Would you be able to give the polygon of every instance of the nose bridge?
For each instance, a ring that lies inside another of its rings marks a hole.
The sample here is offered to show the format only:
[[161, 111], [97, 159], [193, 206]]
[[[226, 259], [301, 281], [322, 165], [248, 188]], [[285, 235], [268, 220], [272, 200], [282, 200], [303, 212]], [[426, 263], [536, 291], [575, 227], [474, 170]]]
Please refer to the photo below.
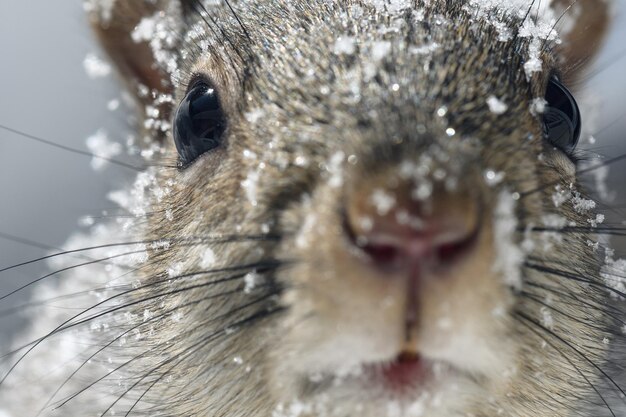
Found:
[[391, 124], [385, 121], [373, 128], [357, 132], [356, 143], [348, 143], [347, 154], [355, 155], [359, 162], [350, 168], [348, 173], [348, 183], [352, 186], [362, 182], [368, 182], [374, 188], [396, 187], [402, 181], [405, 186], [412, 185], [414, 189], [410, 191], [415, 199], [426, 200], [434, 189], [453, 191], [468, 181], [461, 181], [470, 174], [475, 176], [476, 167], [481, 155], [481, 144], [470, 137], [464, 137], [448, 126], [446, 122], [428, 122], [424, 123], [414, 119], [400, 124]]
[[432, 161], [429, 156], [415, 159], [403, 159], [399, 164], [365, 174], [352, 176], [347, 182], [345, 191], [346, 211], [348, 218], [357, 223], [353, 226], [355, 230], [368, 232], [368, 223], [384, 224], [390, 232], [403, 235], [427, 231], [433, 226], [437, 227], [455, 222], [459, 220], [468, 224], [476, 222], [478, 208], [483, 205], [481, 187], [467, 187], [468, 183], [476, 183], [480, 178], [470, 179], [477, 175], [470, 169], [458, 169]]

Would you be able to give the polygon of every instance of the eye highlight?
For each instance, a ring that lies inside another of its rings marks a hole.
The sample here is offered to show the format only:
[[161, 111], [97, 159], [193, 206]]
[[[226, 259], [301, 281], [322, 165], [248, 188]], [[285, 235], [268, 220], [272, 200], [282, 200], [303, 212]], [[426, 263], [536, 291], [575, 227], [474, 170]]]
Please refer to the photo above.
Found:
[[175, 143], [179, 156], [179, 165], [183, 168], [188, 166], [203, 154], [220, 146], [226, 127], [226, 121], [216, 89], [207, 82], [203, 80], [195, 83], [189, 90], [177, 109], [174, 120], [173, 135]]
[[545, 139], [568, 155], [571, 155], [578, 143], [580, 137], [582, 124], [580, 112], [578, 105], [572, 94], [556, 77], [552, 77], [548, 83], [545, 97], [547, 104], [543, 117]]

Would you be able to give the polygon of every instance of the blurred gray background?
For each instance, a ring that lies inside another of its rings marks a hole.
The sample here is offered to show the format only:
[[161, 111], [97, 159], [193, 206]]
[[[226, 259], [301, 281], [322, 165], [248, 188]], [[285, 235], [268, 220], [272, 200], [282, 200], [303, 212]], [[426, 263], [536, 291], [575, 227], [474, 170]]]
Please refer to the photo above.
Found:
[[[123, 143], [127, 125], [128, 109], [108, 110], [107, 103], [119, 97], [120, 93], [114, 75], [93, 80], [88, 77], [82, 65], [86, 55], [93, 52], [100, 56], [89, 32], [80, 0], [64, 1], [35, 0], [25, 1], [2, 0], [0, 6], [0, 123], [58, 143], [86, 150], [85, 139], [99, 129], [105, 127], [112, 138]], [[0, 237], [0, 268], [45, 255], [47, 250], [35, 247], [33, 243], [47, 247], [61, 247], [68, 236], [78, 228], [78, 218], [89, 215], [100, 215], [103, 210], [115, 208], [104, 198], [107, 191], [130, 181], [129, 171], [112, 165], [100, 173], [93, 172], [88, 158], [43, 145], [5, 131], [0, 131], [0, 232], [30, 241], [21, 243]], [[587, 148], [604, 155], [613, 156], [626, 152], [626, 139], [623, 134], [626, 106], [626, 0], [617, 0], [618, 8], [613, 32], [596, 65], [598, 72], [591, 80], [591, 89], [606, 100], [600, 112], [600, 127], [611, 126], [598, 135], [596, 144]], [[0, 273], [0, 296], [47, 272], [45, 264], [37, 263], [30, 266]], [[618, 192], [618, 198], [611, 205], [616, 218], [625, 219], [623, 207], [626, 200], [626, 162], [613, 167], [609, 185]], [[14, 331], [25, 323], [22, 317], [0, 313], [0, 349]], [[0, 303], [0, 311], [27, 300], [28, 290]]]
[[[95, 52], [100, 56], [88, 27], [81, 0], [63, 1], [34, 0], [30, 1], [2, 1], [0, 5], [0, 124], [62, 144], [86, 150], [85, 139], [101, 128], [106, 128], [112, 138], [123, 142], [127, 117], [122, 109], [113, 112], [107, 109], [107, 103], [121, 95], [114, 75], [93, 80], [87, 76], [83, 62], [88, 53]], [[99, 215], [104, 210], [115, 207], [105, 197], [107, 191], [121, 185], [130, 172], [112, 165], [100, 173], [92, 171], [89, 158], [37, 143], [0, 129], [0, 232], [35, 242], [44, 246], [62, 247], [69, 234], [78, 228], [78, 218], [89, 215]], [[48, 254], [46, 250], [0, 237], [0, 268]], [[46, 264], [38, 263], [27, 267], [0, 273], [0, 296], [46, 273]], [[20, 316], [0, 314], [0, 346], [6, 344], [10, 332], [24, 324]], [[0, 311], [28, 300], [28, 290], [0, 303]]]

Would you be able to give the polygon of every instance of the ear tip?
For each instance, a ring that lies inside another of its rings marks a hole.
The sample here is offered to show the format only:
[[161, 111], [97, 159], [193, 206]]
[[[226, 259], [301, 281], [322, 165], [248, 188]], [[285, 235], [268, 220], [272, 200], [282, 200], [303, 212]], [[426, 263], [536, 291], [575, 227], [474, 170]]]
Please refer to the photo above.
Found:
[[167, 82], [170, 78], [157, 63], [154, 53], [147, 39], [138, 38], [132, 34], [144, 19], [152, 17], [161, 10], [163, 5], [168, 4], [169, 0], [142, 1], [138, 0], [88, 0], [84, 5], [94, 32], [100, 44], [115, 64], [130, 91], [134, 94], [136, 99], [143, 105], [151, 104], [151, 97], [143, 96], [138, 93], [138, 86], [143, 85], [151, 91], [167, 93], [172, 89]]
[[612, 0], [554, 0], [553, 5], [556, 9], [557, 15], [562, 14], [562, 23], [570, 28], [562, 35], [563, 43], [559, 49], [567, 79], [578, 80], [601, 49], [614, 14], [613, 10], [616, 2]]
[[114, 9], [116, 6], [117, 1], [113, 0], [85, 0], [83, 3], [83, 8], [87, 14], [91, 24], [95, 26], [99, 26], [105, 28], [109, 26], [114, 16]]

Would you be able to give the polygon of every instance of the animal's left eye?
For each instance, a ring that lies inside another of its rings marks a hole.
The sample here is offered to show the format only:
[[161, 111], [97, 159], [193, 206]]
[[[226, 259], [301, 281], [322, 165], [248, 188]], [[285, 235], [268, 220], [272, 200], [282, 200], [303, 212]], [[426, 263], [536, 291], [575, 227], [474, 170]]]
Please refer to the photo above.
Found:
[[573, 152], [579, 140], [581, 132], [581, 118], [579, 108], [572, 94], [556, 77], [552, 77], [548, 84], [545, 98], [547, 103], [543, 118], [545, 138], [553, 145], [569, 155]]
[[198, 81], [191, 87], [177, 109], [174, 120], [173, 133], [175, 144], [179, 154], [181, 167], [186, 167], [203, 154], [220, 146], [226, 127], [226, 123], [217, 92], [214, 87], [203, 81]]

